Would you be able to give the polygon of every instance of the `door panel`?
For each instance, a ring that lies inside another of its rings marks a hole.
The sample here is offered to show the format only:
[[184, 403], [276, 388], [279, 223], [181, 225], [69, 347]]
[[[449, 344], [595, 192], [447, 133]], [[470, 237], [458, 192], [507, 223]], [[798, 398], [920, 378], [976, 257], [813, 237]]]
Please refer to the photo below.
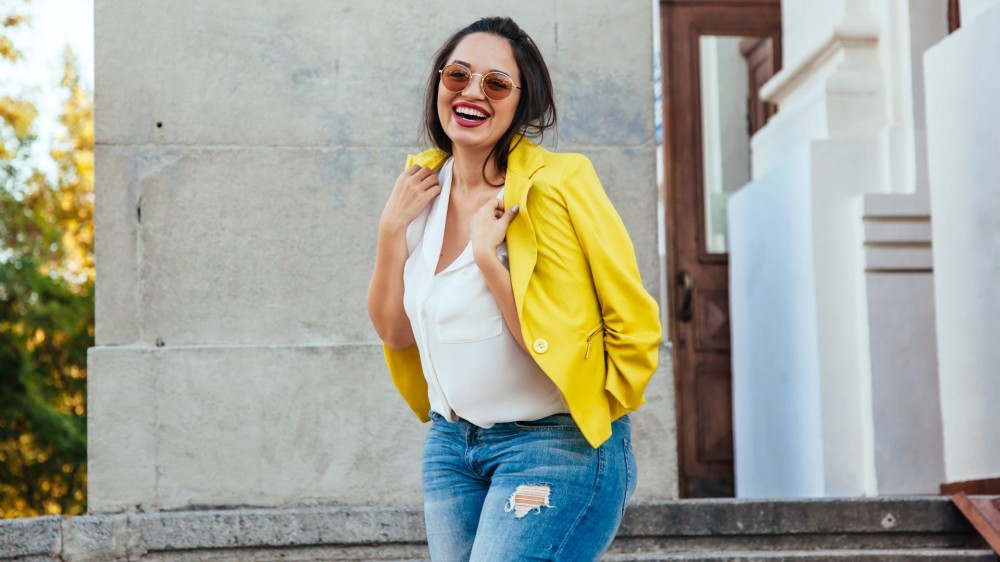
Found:
[[698, 375], [695, 382], [696, 386], [697, 411], [699, 415], [698, 422], [698, 459], [707, 462], [732, 463], [734, 459], [733, 452], [732, 418], [731, 413], [731, 401], [726, 400], [731, 397], [731, 372], [725, 365], [720, 368], [708, 368], [698, 369]]
[[696, 303], [693, 321], [696, 335], [695, 348], [698, 352], [709, 352], [713, 351], [728, 352], [730, 347], [729, 293], [725, 290], [695, 290]]
[[780, 66], [780, 3], [776, 0], [661, 0], [661, 27], [663, 56], [665, 200], [668, 258], [670, 332], [673, 336], [680, 486], [681, 497], [734, 496], [730, 338], [726, 206], [727, 198], [750, 179], [749, 138], [776, 110], [758, 99], [757, 90]]

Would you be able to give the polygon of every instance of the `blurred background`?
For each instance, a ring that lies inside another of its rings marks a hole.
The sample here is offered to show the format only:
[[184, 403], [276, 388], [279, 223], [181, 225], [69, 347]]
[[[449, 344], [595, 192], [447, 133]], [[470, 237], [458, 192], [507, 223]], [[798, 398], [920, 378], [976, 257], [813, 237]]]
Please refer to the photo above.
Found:
[[89, 0], [0, 0], [0, 239], [0, 427], [0, 518], [61, 514], [83, 514], [86, 503], [86, 351], [94, 342], [93, 166], [93, 2]]

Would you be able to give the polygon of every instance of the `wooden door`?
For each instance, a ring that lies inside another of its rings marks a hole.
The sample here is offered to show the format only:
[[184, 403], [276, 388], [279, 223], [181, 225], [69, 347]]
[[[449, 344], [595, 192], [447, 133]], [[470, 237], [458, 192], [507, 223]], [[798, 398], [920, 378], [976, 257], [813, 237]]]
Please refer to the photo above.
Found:
[[734, 493], [732, 406], [728, 282], [728, 263], [724, 203], [729, 194], [749, 180], [749, 138], [775, 110], [760, 101], [756, 91], [780, 67], [780, 2], [776, 0], [660, 0], [663, 62], [665, 205], [669, 294], [669, 329], [673, 344], [678, 442], [680, 497], [732, 497]]

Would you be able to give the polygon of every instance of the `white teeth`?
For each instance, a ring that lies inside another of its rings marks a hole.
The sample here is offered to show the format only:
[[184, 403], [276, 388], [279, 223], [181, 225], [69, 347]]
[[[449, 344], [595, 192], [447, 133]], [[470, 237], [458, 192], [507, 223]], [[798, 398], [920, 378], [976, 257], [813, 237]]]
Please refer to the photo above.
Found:
[[456, 113], [476, 117], [482, 118], [486, 118], [487, 114], [469, 107], [465, 106], [460, 106], [455, 108]]

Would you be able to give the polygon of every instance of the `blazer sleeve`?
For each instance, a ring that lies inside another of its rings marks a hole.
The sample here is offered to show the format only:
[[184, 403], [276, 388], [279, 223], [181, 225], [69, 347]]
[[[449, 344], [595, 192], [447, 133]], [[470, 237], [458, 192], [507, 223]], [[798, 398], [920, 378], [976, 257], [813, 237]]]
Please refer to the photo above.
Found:
[[658, 350], [662, 337], [657, 303], [644, 288], [639, 272], [633, 245], [624, 224], [604, 190], [589, 159], [581, 155], [574, 155], [573, 161], [567, 166], [562, 183], [569, 216], [591, 271], [605, 326], [606, 389], [625, 411], [636, 410], [644, 401], [643, 392], [658, 365]]

